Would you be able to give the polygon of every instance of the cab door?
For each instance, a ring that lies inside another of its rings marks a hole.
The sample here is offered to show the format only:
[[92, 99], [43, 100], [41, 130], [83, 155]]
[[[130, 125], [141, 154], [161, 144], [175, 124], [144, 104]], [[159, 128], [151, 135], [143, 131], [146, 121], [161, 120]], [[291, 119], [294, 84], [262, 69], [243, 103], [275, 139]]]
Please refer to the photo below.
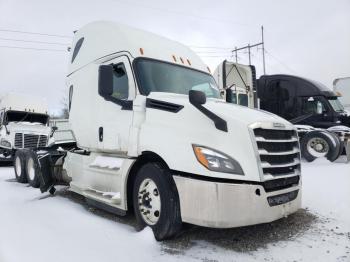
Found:
[[[125, 56], [122, 56], [104, 63], [104, 65], [111, 69], [112, 78], [110, 74], [108, 76], [102, 75], [101, 66], [99, 72], [99, 81], [107, 81], [111, 88], [110, 92], [107, 94], [103, 94], [99, 92], [100, 97], [97, 110], [98, 114], [98, 124], [96, 132], [96, 136], [98, 140], [98, 147], [101, 152], [127, 154], [130, 130], [132, 125], [133, 117], [133, 101], [135, 97], [135, 83], [129, 59]], [[112, 79], [101, 79], [107, 77]]]

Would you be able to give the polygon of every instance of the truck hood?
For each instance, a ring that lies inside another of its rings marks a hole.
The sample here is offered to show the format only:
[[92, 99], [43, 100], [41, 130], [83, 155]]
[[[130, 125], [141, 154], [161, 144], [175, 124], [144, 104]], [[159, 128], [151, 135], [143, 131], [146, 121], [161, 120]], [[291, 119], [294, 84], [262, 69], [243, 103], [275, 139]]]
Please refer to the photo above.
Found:
[[51, 128], [47, 126], [40, 124], [25, 122], [18, 123], [14, 122], [10, 122], [7, 126], [8, 131], [11, 132], [29, 133], [32, 134], [40, 134], [49, 135], [51, 131]]
[[[259, 158], [257, 150], [257, 146], [252, 128], [279, 129], [296, 129], [293, 125], [285, 120], [273, 114], [258, 110], [250, 109], [246, 107], [231, 104], [219, 99], [207, 99], [207, 101], [203, 106], [227, 122], [227, 132], [222, 129], [218, 129], [210, 118], [189, 102], [188, 96], [184, 95], [160, 93], [152, 93], [146, 98], [160, 101], [158, 102], [149, 100], [146, 104], [146, 113], [140, 129], [138, 154], [145, 152], [153, 152], [160, 156], [167, 164], [169, 168], [178, 171], [206, 176], [240, 180], [261, 181], [260, 173]], [[237, 174], [220, 173], [210, 171], [198, 162], [193, 151], [194, 144], [215, 150], [229, 156], [238, 162], [244, 172], [244, 176]], [[168, 104], [161, 102], [168, 102]], [[170, 110], [173, 108], [177, 110]]]

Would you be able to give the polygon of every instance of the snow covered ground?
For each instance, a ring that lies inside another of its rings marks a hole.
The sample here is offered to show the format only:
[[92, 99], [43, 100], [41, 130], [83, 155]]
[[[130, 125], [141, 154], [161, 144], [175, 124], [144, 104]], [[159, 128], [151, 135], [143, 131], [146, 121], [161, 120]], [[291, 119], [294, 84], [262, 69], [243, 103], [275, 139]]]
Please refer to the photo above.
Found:
[[11, 167], [0, 167], [0, 262], [81, 261], [240, 261], [350, 261], [350, 164], [331, 163], [321, 159], [311, 163], [303, 163], [303, 209], [293, 215], [270, 224], [225, 230], [216, 230], [197, 227], [189, 227], [175, 240], [159, 243], [154, 240], [151, 230], [147, 229], [137, 233], [134, 228], [134, 219], [130, 216], [122, 218], [88, 207], [81, 198], [61, 188], [56, 196], [52, 197], [47, 194], [42, 194], [37, 190], [14, 181], [14, 174]]

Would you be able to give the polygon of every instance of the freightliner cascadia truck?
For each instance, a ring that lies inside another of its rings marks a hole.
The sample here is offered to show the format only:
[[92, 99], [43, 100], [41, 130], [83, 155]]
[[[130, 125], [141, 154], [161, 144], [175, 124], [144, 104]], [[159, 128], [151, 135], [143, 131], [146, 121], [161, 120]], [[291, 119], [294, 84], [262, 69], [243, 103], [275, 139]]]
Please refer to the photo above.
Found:
[[49, 120], [48, 109], [46, 101], [37, 97], [13, 93], [4, 94], [0, 99], [0, 164], [4, 162], [11, 162], [13, 159], [16, 151], [20, 149], [35, 149], [39, 147], [46, 147], [50, 138], [51, 130], [48, 124]]
[[[231, 104], [221, 99], [219, 90], [208, 68], [194, 52], [184, 45], [148, 32], [109, 22], [92, 22], [75, 33], [67, 79], [69, 91], [69, 120], [76, 142], [74, 149], [70, 143], [67, 151], [62, 143], [59, 148], [28, 152], [26, 159], [33, 159], [34, 165], [30, 168], [40, 182], [40, 190], [55, 193], [54, 185], [59, 183], [68, 184], [70, 190], [84, 196], [89, 204], [123, 216], [129, 211], [134, 212], [139, 225], [151, 227], [158, 241], [176, 236], [183, 222], [214, 228], [231, 228], [269, 222], [279, 219], [298, 210], [301, 205], [301, 190], [300, 157], [297, 133], [294, 126], [278, 116]], [[24, 176], [27, 169], [15, 169], [18, 178]]]

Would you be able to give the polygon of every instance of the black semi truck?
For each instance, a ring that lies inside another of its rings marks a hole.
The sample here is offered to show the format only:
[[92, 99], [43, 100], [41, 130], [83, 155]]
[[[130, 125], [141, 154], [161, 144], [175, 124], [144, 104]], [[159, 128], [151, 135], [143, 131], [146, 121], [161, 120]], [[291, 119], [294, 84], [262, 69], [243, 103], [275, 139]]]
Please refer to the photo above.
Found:
[[287, 75], [264, 75], [257, 80], [257, 92], [260, 103], [260, 108], [278, 115], [296, 124], [300, 124], [309, 125], [318, 128], [328, 128], [341, 125], [350, 127], [350, 117], [346, 112], [342, 104], [338, 99], [338, 95], [322, 84], [315, 81], [295, 76]]

